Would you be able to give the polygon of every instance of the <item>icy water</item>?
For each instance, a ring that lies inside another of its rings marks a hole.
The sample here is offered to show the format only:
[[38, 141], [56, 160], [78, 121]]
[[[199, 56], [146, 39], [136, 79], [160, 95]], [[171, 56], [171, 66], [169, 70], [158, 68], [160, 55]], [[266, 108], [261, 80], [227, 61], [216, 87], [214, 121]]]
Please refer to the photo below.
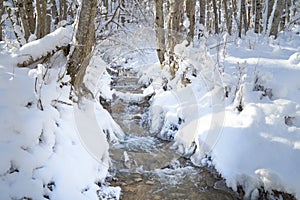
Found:
[[118, 144], [112, 145], [110, 149], [110, 155], [113, 163], [112, 172], [113, 176], [109, 181], [112, 186], [121, 186], [122, 190], [121, 200], [131, 200], [136, 199], [140, 200], [153, 199], [194, 199], [198, 200], [211, 199], [241, 199], [239, 195], [227, 187], [224, 180], [212, 168], [198, 167], [194, 166], [188, 159], [184, 158], [177, 154], [170, 148], [173, 142], [164, 141], [149, 133], [147, 118], [149, 107], [148, 101], [144, 98], [140, 98], [124, 99], [123, 94], [128, 93], [135, 97], [142, 93], [142, 85], [138, 84], [138, 78], [132, 71], [126, 71], [120, 77], [116, 76], [112, 84], [112, 88], [118, 91], [110, 105], [107, 108], [116, 122], [118, 123], [126, 134], [126, 139]]

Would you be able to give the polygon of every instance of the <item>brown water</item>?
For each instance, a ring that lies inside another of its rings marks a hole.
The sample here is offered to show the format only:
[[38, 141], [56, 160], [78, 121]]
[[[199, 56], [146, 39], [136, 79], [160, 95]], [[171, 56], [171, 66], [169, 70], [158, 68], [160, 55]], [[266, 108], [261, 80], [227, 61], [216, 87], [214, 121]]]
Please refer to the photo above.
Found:
[[[126, 134], [126, 138], [118, 144], [112, 145], [110, 149], [110, 154], [113, 165], [112, 171], [114, 176], [110, 181], [111, 186], [120, 186], [122, 189], [121, 199], [127, 200], [140, 199], [138, 200], [155, 199], [220, 199], [224, 200], [229, 199], [241, 199], [239, 195], [226, 186], [224, 181], [213, 168], [205, 167], [196, 167], [187, 159], [182, 157], [172, 149], [172, 142], [163, 141], [150, 134], [147, 120], [149, 103], [144, 99], [136, 101], [123, 99], [120, 96], [116, 95], [109, 109], [113, 118], [121, 127]], [[136, 94], [142, 93], [142, 87], [138, 82], [138, 78], [134, 73], [130, 72], [124, 73], [121, 78], [116, 77], [112, 86], [115, 90], [123, 93]]]

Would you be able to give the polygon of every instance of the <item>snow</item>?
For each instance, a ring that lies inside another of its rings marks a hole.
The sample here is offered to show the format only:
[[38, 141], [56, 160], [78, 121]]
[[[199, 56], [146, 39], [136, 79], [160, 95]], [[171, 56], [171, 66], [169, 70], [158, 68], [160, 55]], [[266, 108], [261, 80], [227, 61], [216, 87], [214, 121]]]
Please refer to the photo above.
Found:
[[[296, 198], [300, 198], [300, 174], [298, 168], [300, 164], [300, 85], [299, 78], [300, 74], [299, 55], [300, 38], [298, 34], [282, 33], [276, 40], [250, 34], [236, 43], [227, 43], [225, 48], [218, 52], [215, 48], [211, 48], [209, 53], [199, 50], [204, 47], [184, 47], [184, 43], [176, 46], [176, 53], [183, 57], [179, 71], [184, 71], [188, 65], [197, 70], [198, 77], [187, 76], [193, 83], [186, 87], [182, 87], [177, 76], [167, 84], [173, 90], [165, 91], [159, 88], [155, 90], [156, 94], [151, 105], [152, 132], [161, 131], [157, 134], [166, 139], [171, 135], [175, 141], [173, 148], [185, 156], [190, 157], [194, 164], [199, 165], [211, 164], [207, 161], [211, 160], [216, 169], [226, 180], [227, 185], [237, 191], [237, 186], [242, 186], [245, 192], [245, 197], [255, 199], [258, 195], [258, 188], [263, 187], [268, 191], [276, 190], [283, 191], [293, 194]], [[220, 74], [216, 73], [215, 65], [220, 65], [222, 70]], [[213, 46], [214, 39], [207, 39], [206, 44]], [[234, 37], [226, 36], [226, 41], [235, 41]], [[162, 82], [153, 72], [154, 81]], [[224, 90], [226, 86], [229, 97], [225, 97]], [[237, 106], [241, 105], [242, 111], [238, 111]], [[195, 151], [194, 144], [198, 145]], [[172, 127], [176, 127], [175, 131]]]
[[[155, 50], [155, 32], [151, 29], [142, 27], [133, 31], [112, 36], [109, 40], [101, 42], [87, 69], [84, 84], [92, 92], [94, 99], [84, 99], [78, 106], [69, 100], [70, 86], [60, 84], [69, 80], [64, 67], [66, 60], [59, 52], [51, 59], [52, 67], [45, 64], [38, 64], [31, 69], [16, 68], [19, 63], [40, 58], [71, 42], [74, 26], [68, 26], [60, 28], [41, 39], [33, 41], [12, 52], [7, 52], [1, 42], [0, 63], [0, 158], [0, 199], [20, 199], [24, 198], [43, 199], [50, 197], [50, 199], [118, 199], [121, 194], [121, 188], [108, 186], [105, 181], [111, 163], [108, 151], [110, 143], [117, 143], [126, 136], [109, 114], [99, 103], [101, 97], [109, 101], [116, 95], [125, 101], [139, 101], [153, 94], [150, 110], [151, 122], [150, 132], [163, 139], [176, 141], [172, 147], [196, 165], [213, 165], [226, 181], [227, 185], [235, 190], [240, 186], [244, 188], [246, 198], [255, 199], [259, 196], [258, 187], [269, 191], [276, 190], [290, 193], [300, 199], [300, 174], [298, 168], [300, 164], [300, 36], [296, 34], [297, 28], [291, 32], [281, 32], [277, 39], [256, 35], [251, 32], [239, 39], [225, 34], [203, 39], [193, 46], [186, 47], [186, 41], [176, 46], [175, 51], [181, 61], [175, 78], [171, 80], [167, 67], [160, 69]], [[124, 68], [134, 68], [141, 77], [140, 82], [148, 86], [141, 94], [132, 94], [113, 91], [110, 88], [111, 76], [106, 72], [107, 63], [117, 67], [125, 63]], [[155, 148], [155, 142], [145, 137], [132, 137], [129, 149], [134, 149], [136, 144], [141, 144], [145, 150]], [[174, 177], [174, 183], [186, 172], [178, 170], [178, 177]], [[168, 169], [158, 169], [161, 176], [168, 173]], [[183, 77], [192, 83], [184, 85], [181, 81]], [[124, 164], [130, 159], [124, 150]], [[186, 19], [183, 25], [188, 28], [190, 22]], [[264, 20], [264, 30], [268, 23]]]
[[[4, 51], [0, 53], [0, 92], [1, 96], [0, 103], [0, 154], [1, 158], [0, 167], [0, 199], [20, 199], [24, 198], [39, 199], [44, 199], [48, 197], [52, 199], [99, 199], [101, 195], [119, 198], [120, 194], [120, 188], [114, 188], [104, 184], [110, 163], [108, 152], [109, 146], [103, 130], [110, 129], [116, 132], [120, 132], [106, 111], [95, 101], [86, 100], [82, 106], [87, 110], [78, 109], [69, 99], [70, 85], [61, 86], [61, 82], [67, 82], [69, 78], [64, 72], [64, 66], [66, 59], [58, 52], [50, 62], [55, 63], [50, 68], [45, 64], [38, 64], [35, 69], [17, 68], [16, 64], [25, 58], [18, 55], [30, 55], [34, 58], [42, 55], [41, 51], [53, 49], [57, 45], [63, 45], [70, 40], [65, 36], [70, 34], [70, 28], [61, 28], [40, 40], [28, 43], [19, 50], [12, 54]], [[93, 135], [92, 144], [83, 142], [80, 136], [89, 134]], [[98, 124], [99, 119], [106, 121]], [[87, 151], [92, 149], [91, 154]]]
[[31, 59], [35, 60], [43, 56], [44, 56], [60, 47], [68, 45], [71, 41], [74, 27], [71, 25], [65, 27], [61, 27], [57, 29], [53, 32], [40, 39], [27, 43], [17, 50], [12, 57], [14, 59], [14, 63], [22, 63]]

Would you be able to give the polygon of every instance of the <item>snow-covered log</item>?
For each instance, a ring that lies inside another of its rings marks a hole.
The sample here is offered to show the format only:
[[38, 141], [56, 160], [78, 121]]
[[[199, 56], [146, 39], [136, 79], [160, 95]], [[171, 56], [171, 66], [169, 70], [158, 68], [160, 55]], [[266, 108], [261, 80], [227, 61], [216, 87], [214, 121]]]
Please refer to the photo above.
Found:
[[46, 58], [52, 55], [56, 52], [67, 47], [70, 43], [72, 39], [73, 30], [73, 26], [69, 24], [69, 26], [59, 28], [53, 32], [40, 39], [30, 42], [26, 44], [16, 51], [14, 55], [13, 56], [18, 67], [26, 67], [36, 62]]

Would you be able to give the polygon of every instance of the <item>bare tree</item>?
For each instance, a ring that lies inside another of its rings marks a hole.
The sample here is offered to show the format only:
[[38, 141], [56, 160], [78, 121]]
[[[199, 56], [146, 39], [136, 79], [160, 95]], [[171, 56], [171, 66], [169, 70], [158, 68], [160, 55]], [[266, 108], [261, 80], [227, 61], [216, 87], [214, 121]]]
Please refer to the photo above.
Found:
[[83, 0], [79, 18], [78, 26], [75, 38], [76, 38], [76, 45], [74, 50], [68, 59], [67, 66], [67, 71], [71, 78], [71, 83], [74, 87], [76, 92], [79, 97], [82, 96], [83, 78], [90, 59], [92, 50], [95, 44], [95, 26], [94, 22], [96, 14], [97, 0]]
[[157, 52], [160, 63], [162, 65], [165, 59], [165, 57], [164, 57], [166, 50], [165, 39], [164, 20], [163, 4], [163, 0], [156, 0], [154, 1], [155, 5], [155, 24], [156, 40]]

